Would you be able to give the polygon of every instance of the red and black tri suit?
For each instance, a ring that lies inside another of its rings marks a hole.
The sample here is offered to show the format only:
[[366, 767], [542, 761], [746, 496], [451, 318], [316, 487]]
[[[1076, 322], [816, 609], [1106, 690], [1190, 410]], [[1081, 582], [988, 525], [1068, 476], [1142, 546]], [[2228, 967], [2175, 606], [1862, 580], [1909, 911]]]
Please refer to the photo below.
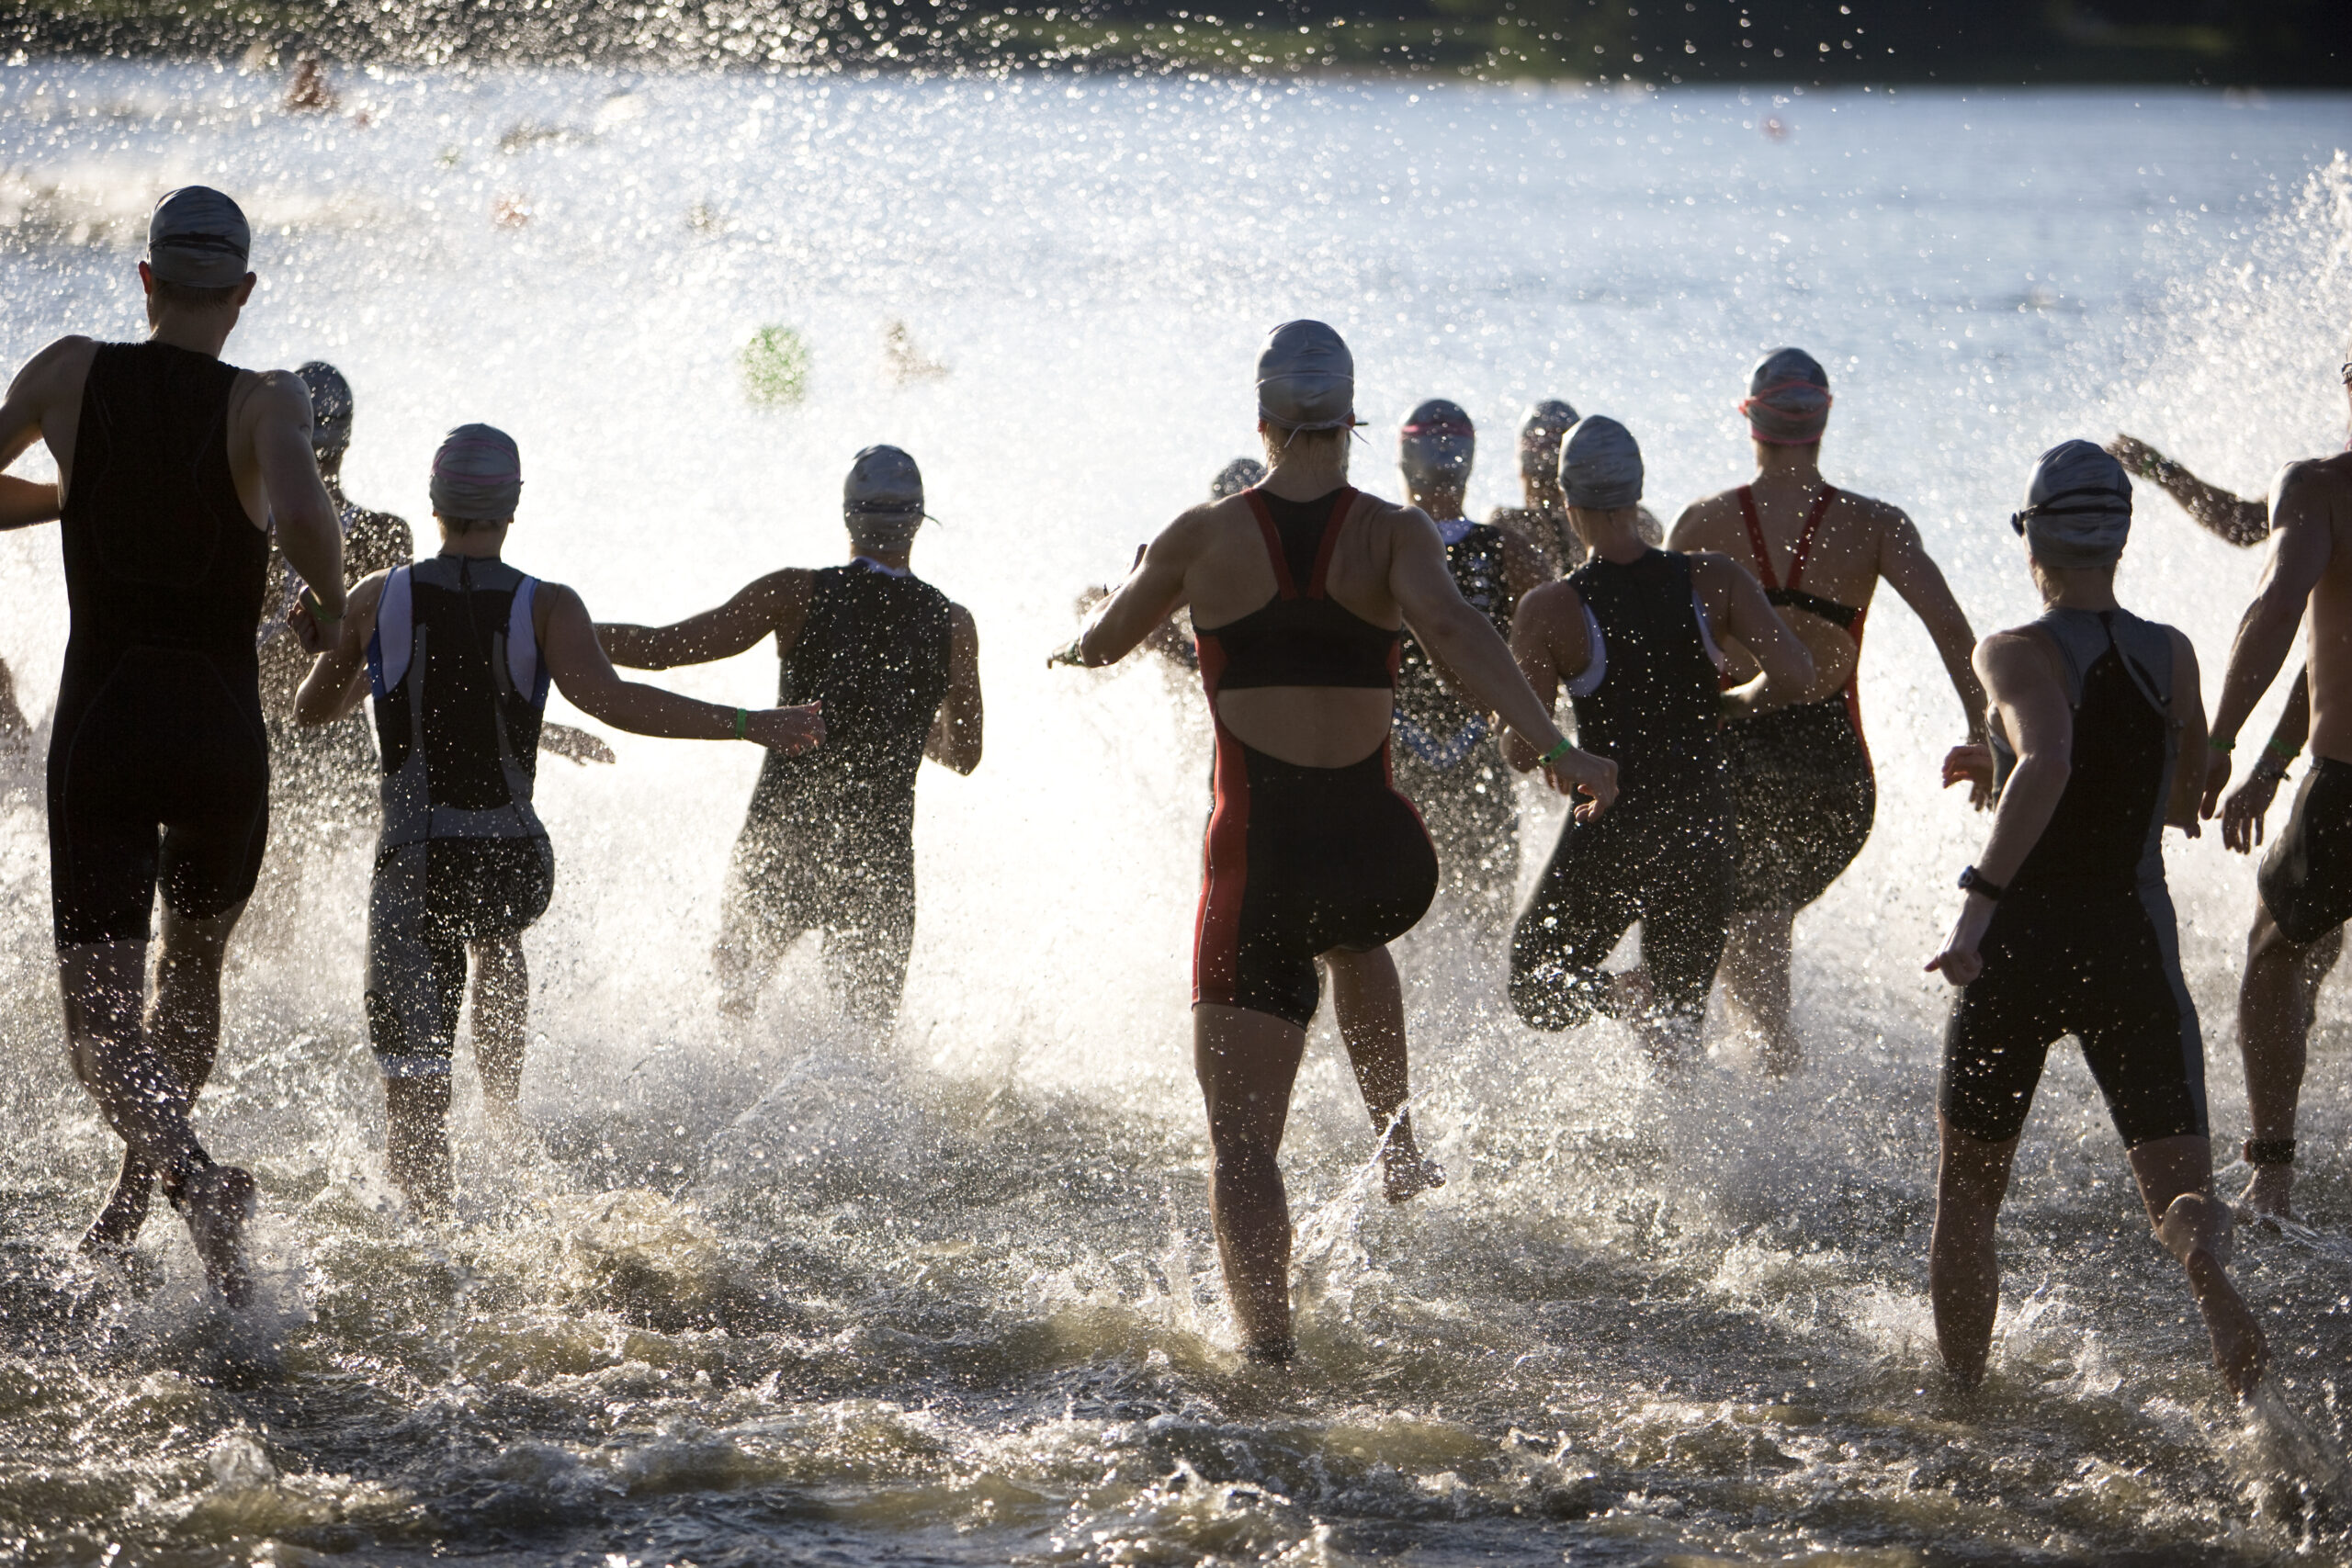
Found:
[[[1217, 718], [1213, 806], [1205, 838], [1204, 883], [1196, 925], [1194, 1001], [1263, 1011], [1305, 1028], [1320, 1001], [1317, 955], [1336, 949], [1363, 953], [1394, 941], [1417, 923], [1435, 896], [1437, 854], [1417, 809], [1393, 785], [1387, 738], [1359, 761], [1330, 768], [1290, 764], [1248, 745]], [[1263, 535], [1279, 591], [1275, 598], [1235, 622], [1195, 630], [1200, 666], [1213, 715], [1222, 691], [1276, 685], [1396, 690], [1401, 632], [1367, 622], [1327, 596], [1326, 573], [1360, 492], [1344, 487], [1313, 501], [1293, 502], [1255, 488], [1243, 493]]]

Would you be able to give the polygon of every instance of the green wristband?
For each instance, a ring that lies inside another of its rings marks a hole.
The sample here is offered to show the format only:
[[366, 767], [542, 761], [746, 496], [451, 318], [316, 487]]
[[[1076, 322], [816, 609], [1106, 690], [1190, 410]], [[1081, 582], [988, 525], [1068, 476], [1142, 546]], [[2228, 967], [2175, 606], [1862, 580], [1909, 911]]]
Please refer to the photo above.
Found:
[[2291, 763], [2300, 754], [2301, 747], [2287, 747], [2275, 739], [2265, 743], [2264, 750], [2278, 760], [2282, 765]]
[[2234, 739], [2225, 741], [2209, 733], [2207, 743], [2208, 749], [2226, 755], [2233, 751], [2235, 743]]
[[1539, 767], [1547, 766], [1552, 762], [1574, 750], [1574, 743], [1568, 739], [1564, 737], [1554, 746], [1540, 755], [1536, 762]]
[[748, 716], [747, 710], [738, 705], [734, 710], [734, 738], [740, 740], [746, 738], [748, 726]]
[[343, 617], [341, 614], [331, 614], [325, 611], [322, 604], [307, 585], [301, 590], [300, 601], [321, 625], [339, 624]]

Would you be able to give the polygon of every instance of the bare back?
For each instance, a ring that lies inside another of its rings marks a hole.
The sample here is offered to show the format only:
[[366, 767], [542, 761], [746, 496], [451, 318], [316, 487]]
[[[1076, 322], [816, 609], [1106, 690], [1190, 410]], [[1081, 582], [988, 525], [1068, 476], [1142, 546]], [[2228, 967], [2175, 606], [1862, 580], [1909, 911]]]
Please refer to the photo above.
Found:
[[2276, 529], [2294, 525], [2324, 532], [2329, 547], [2327, 564], [2309, 595], [2308, 649], [2312, 709], [2311, 750], [2337, 761], [2352, 761], [2352, 452], [2327, 458], [2293, 463], [2283, 468], [2272, 488], [2271, 514]]
[[[1786, 587], [1820, 487], [1767, 480], [1750, 486], [1758, 526], [1771, 559], [1758, 563], [1739, 490], [1727, 491], [1693, 503], [1676, 523], [1669, 547], [1687, 552], [1715, 550], [1744, 565], [1762, 581]], [[1802, 560], [1801, 586], [1805, 592], [1860, 612], [1867, 612], [1882, 575], [1888, 536], [1894, 525], [1906, 520], [1899, 508], [1838, 489], [1817, 522]]]

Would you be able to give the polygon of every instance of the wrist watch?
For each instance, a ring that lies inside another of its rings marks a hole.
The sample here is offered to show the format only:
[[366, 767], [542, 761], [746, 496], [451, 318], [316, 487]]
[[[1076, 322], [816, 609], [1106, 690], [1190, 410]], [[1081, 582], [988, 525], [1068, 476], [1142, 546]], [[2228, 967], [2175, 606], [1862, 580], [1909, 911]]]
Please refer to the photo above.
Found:
[[1964, 891], [1976, 894], [1996, 902], [2005, 895], [2006, 887], [1983, 875], [1972, 863], [1964, 869], [1958, 878], [1957, 886]]

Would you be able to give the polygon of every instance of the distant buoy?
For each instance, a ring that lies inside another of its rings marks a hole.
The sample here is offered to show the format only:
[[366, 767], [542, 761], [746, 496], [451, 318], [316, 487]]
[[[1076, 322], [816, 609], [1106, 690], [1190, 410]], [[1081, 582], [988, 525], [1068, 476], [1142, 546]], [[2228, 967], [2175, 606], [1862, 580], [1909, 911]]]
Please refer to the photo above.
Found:
[[810, 367], [809, 350], [798, 333], [786, 325], [773, 324], [761, 328], [741, 352], [740, 361], [746, 396], [754, 403], [772, 405], [797, 403], [806, 396]]

